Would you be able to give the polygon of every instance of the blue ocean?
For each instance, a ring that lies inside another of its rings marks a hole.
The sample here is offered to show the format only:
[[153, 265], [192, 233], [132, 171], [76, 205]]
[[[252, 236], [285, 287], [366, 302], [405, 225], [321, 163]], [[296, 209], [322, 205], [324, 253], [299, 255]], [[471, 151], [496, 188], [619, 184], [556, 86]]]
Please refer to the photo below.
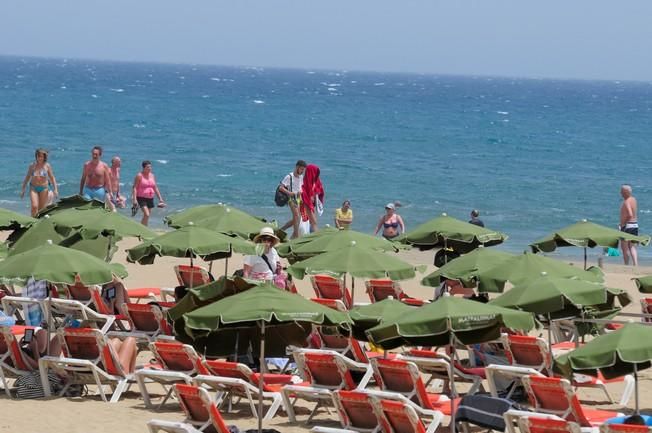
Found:
[[[103, 145], [105, 161], [118, 154], [123, 160], [122, 189], [128, 190], [144, 159], [150, 160], [169, 208], [155, 211], [152, 225], [161, 227], [165, 214], [196, 205], [226, 202], [258, 216], [286, 222], [288, 211], [273, 204], [274, 188], [299, 158], [320, 166], [326, 193], [326, 209], [320, 223], [332, 223], [333, 212], [345, 198], [352, 201], [355, 229], [371, 233], [387, 202], [400, 200], [400, 211], [409, 229], [444, 212], [465, 220], [473, 207], [479, 209], [486, 225], [510, 234], [505, 249], [522, 252], [530, 241], [583, 218], [613, 227], [618, 226], [619, 184], [630, 182], [639, 201], [641, 232], [652, 234], [652, 82], [577, 81], [310, 70], [296, 70], [175, 64], [149, 64], [34, 58], [0, 57], [0, 206], [28, 213], [29, 199], [19, 199], [20, 185], [37, 147], [46, 147], [63, 196], [77, 193], [82, 164], [89, 159], [92, 145]], [[643, 255], [652, 258], [652, 252], [644, 250]]]

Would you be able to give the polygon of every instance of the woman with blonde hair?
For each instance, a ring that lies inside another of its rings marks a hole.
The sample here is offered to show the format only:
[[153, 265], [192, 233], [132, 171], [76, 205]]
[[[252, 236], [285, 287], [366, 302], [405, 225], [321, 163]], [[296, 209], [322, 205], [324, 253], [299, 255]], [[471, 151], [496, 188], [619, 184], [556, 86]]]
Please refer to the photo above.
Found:
[[30, 190], [31, 210], [31, 214], [34, 218], [42, 208], [47, 205], [49, 200], [49, 188], [52, 187], [55, 199], [58, 197], [58, 188], [51, 165], [47, 162], [48, 158], [48, 151], [44, 149], [40, 148], [35, 151], [35, 161], [29, 165], [27, 173], [22, 184], [20, 198], [24, 197], [26, 187], [29, 181]]

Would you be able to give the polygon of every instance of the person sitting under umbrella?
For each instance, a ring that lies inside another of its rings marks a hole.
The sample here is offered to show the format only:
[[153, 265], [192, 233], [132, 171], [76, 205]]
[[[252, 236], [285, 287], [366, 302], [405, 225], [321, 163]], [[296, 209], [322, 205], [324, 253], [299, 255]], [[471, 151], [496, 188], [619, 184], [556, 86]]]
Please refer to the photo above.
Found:
[[272, 281], [279, 287], [280, 281], [283, 277], [281, 264], [279, 255], [274, 247], [280, 241], [271, 227], [263, 227], [253, 240], [256, 244], [256, 252], [259, 254], [245, 256], [243, 269], [245, 278], [263, 281]]
[[24, 334], [20, 342], [20, 346], [23, 359], [32, 370], [38, 370], [39, 366], [39, 359], [44, 356], [58, 356], [61, 354], [62, 350], [60, 342], [57, 336], [53, 334], [48, 347], [47, 334], [47, 330], [37, 326], [36, 328], [27, 330], [31, 332]]

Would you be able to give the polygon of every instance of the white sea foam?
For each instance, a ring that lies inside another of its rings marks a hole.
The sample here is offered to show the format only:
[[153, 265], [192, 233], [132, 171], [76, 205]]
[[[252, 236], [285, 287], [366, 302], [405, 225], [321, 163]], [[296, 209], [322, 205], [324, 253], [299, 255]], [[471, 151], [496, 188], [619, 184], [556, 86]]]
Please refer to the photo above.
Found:
[[326, 90], [333, 92], [337, 92], [335, 91], [339, 90], [333, 87], [328, 87], [328, 89]]
[[216, 176], [221, 177], [231, 177], [234, 175], [230, 174], [219, 174]]
[[506, 111], [497, 111], [496, 113], [498, 114], [507, 115], [510, 113]]
[[383, 86], [386, 84], [383, 82], [377, 82], [379, 83], [375, 83], [372, 85], [377, 86]]
[[307, 71], [306, 73], [311, 75], [316, 73], [317, 72], [311, 71]]
[[146, 124], [136, 123], [132, 125], [132, 127], [137, 128], [146, 128]]
[[115, 92], [120, 93], [124, 92], [124, 89], [120, 88], [110, 88], [111, 91]]
[[18, 201], [12, 200], [0, 200], [0, 204], [13, 204], [18, 203]]
[[164, 165], [167, 164], [168, 164], [169, 161], [167, 160], [162, 159], [158, 160], [154, 160], [157, 162]]
[[262, 100], [253, 100], [253, 103], [256, 104], [263, 104], [266, 102]]
[[210, 80], [219, 82], [220, 80], [221, 82], [221, 79], [217, 77], [211, 77]]
[[59, 89], [64, 89], [64, 90], [68, 88], [64, 85], [63, 85], [59, 87], [61, 88]]
[[98, 98], [98, 95], [94, 94], [91, 94], [91, 97], [94, 98]]

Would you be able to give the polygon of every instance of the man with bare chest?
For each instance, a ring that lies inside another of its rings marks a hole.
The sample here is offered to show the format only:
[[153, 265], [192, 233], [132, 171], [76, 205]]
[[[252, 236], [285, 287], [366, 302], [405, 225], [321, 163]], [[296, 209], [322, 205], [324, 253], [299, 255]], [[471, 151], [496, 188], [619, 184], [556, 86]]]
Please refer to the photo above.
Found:
[[92, 159], [84, 164], [80, 184], [80, 193], [85, 199], [89, 200], [93, 199], [104, 202], [111, 193], [110, 170], [107, 164], [101, 161], [102, 150], [101, 146], [95, 146], [92, 150]]
[[[621, 185], [621, 195], [623, 199], [620, 210], [620, 230], [626, 233], [633, 235], [638, 236], [639, 230], [637, 219], [637, 201], [632, 194], [632, 187], [627, 184]], [[630, 257], [634, 266], [638, 265], [636, 242], [621, 240], [621, 247], [625, 266], [628, 265]]]

